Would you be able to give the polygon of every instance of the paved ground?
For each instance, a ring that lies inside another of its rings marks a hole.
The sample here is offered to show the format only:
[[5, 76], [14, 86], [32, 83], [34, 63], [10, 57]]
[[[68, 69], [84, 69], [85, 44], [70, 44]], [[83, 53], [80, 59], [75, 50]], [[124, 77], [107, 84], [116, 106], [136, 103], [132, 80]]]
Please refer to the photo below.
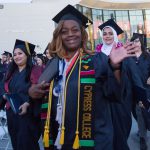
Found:
[[[140, 150], [139, 147], [139, 139], [137, 135], [137, 125], [134, 119], [133, 118], [132, 128], [130, 136], [128, 141], [130, 148], [130, 150]], [[0, 150], [12, 150], [11, 143], [8, 137], [8, 135], [1, 136], [3, 135], [1, 134], [5, 132], [4, 131], [1, 127], [0, 125]], [[150, 150], [150, 132], [148, 132], [148, 141], [147, 139], [148, 147], [149, 147], [148, 150]], [[41, 139], [39, 143], [40, 143], [41, 150], [43, 150], [42, 145]]]

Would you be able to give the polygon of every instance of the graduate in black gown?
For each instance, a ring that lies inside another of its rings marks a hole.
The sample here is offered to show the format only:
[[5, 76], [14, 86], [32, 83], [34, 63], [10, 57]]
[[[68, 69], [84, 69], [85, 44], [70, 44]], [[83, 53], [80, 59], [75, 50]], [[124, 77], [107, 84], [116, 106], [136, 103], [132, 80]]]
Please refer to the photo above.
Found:
[[[68, 150], [76, 149], [85, 150], [113, 150], [113, 129], [109, 101], [110, 97], [115, 97], [117, 100], [121, 97], [118, 93], [121, 89], [119, 84], [113, 73], [112, 68], [114, 69], [124, 58], [133, 56], [131, 48], [128, 44], [120, 49], [113, 47], [112, 51], [110, 55], [110, 60], [103, 54], [89, 55], [90, 51], [86, 50], [85, 46], [88, 38], [85, 29], [87, 27], [88, 19], [72, 6], [68, 5], [52, 19], [54, 20], [58, 25], [54, 32], [54, 36], [49, 49], [50, 53], [53, 57], [51, 61], [47, 65], [44, 72], [39, 79], [39, 84], [32, 86], [29, 90], [29, 95], [33, 98], [42, 97], [42, 110], [41, 117], [43, 124], [43, 139], [45, 150], [59, 150], [57, 149]], [[42, 81], [46, 81], [46, 83], [40, 83]], [[47, 91], [47, 86], [50, 86]], [[116, 53], [120, 51], [119, 55]]]
[[[34, 116], [33, 109], [33, 105], [31, 100], [28, 94], [28, 90], [31, 85], [31, 79], [30, 79], [33, 66], [32, 64], [32, 60], [31, 56], [34, 51], [35, 45], [20, 40], [16, 40], [15, 46], [13, 52], [13, 60], [9, 67], [8, 71], [7, 72], [3, 83], [1, 83], [0, 90], [1, 101], [6, 101], [6, 110], [8, 127], [8, 131], [10, 135], [12, 146], [14, 150], [40, 150], [38, 142], [40, 135], [40, 121], [39, 116]], [[13, 103], [17, 111], [17, 102], [19, 105], [19, 110], [18, 112], [12, 111], [14, 110], [12, 106], [14, 106], [8, 100], [8, 96], [6, 95], [10, 95], [10, 97], [15, 98]]]
[[[129, 148], [127, 142], [128, 137], [130, 132], [132, 122], [131, 117], [131, 105], [132, 101], [131, 100], [132, 94], [131, 83], [129, 82], [130, 80], [128, 79], [127, 68], [124, 67], [124, 62], [123, 62], [121, 67], [119, 67], [115, 70], [114, 71], [115, 74], [122, 74], [121, 79], [121, 83], [123, 87], [122, 91], [122, 99], [120, 96], [120, 103], [113, 103], [117, 99], [114, 97], [112, 97], [108, 100], [113, 102], [111, 103], [110, 102], [111, 116], [112, 114], [113, 132], [114, 132], [113, 137], [113, 148], [116, 150], [120, 150], [120, 149], [124, 150], [128, 150]], [[118, 35], [122, 34], [124, 32], [123, 31], [116, 23], [113, 19], [109, 19], [109, 20], [105, 22], [99, 26], [99, 29], [102, 30], [102, 44], [98, 44], [96, 47], [96, 51], [99, 53], [103, 53], [109, 57], [111, 50], [113, 46], [113, 43], [115, 43], [116, 47], [121, 47], [124, 45], [118, 41]], [[128, 89], [128, 92], [124, 92], [126, 91], [123, 89]]]
[[[148, 89], [147, 81], [150, 76], [150, 56], [148, 52], [147, 53], [144, 44], [144, 35], [142, 34], [137, 33], [133, 33], [133, 35], [131, 39], [134, 43], [135, 44], [139, 46], [139, 50], [136, 53], [136, 57], [133, 58], [139, 70], [139, 76], [141, 77], [144, 87], [147, 87]], [[142, 109], [145, 109], [142, 106], [142, 102], [137, 100], [135, 96], [133, 100], [134, 101], [133, 105], [133, 109], [135, 113], [136, 112], [138, 126], [139, 130], [140, 144], [140, 149], [143, 150], [147, 150], [147, 146], [146, 142], [147, 136], [147, 128], [144, 119], [142, 111]]]

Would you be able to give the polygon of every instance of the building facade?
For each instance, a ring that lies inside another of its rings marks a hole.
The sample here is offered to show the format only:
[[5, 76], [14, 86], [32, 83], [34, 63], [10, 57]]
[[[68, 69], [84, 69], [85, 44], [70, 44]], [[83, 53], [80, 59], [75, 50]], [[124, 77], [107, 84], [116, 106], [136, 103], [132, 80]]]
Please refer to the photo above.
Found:
[[[77, 4], [77, 9], [80, 11], [90, 19], [93, 21], [92, 30], [91, 29], [92, 35], [92, 39], [94, 43], [94, 46], [101, 42], [100, 30], [98, 28], [99, 25], [111, 18], [113, 18], [117, 23], [124, 31], [124, 33], [119, 36], [119, 39], [123, 42], [127, 41], [126, 40], [131, 38], [133, 33], [135, 32], [138, 33], [145, 34], [146, 38], [146, 47], [150, 47], [150, 3], [131, 3], [130, 5], [125, 3], [118, 3], [106, 2], [100, 1], [96, 3], [94, 3], [94, 0], [91, 3], [84, 0], [82, 0], [78, 6]], [[147, 7], [144, 6], [146, 5]]]

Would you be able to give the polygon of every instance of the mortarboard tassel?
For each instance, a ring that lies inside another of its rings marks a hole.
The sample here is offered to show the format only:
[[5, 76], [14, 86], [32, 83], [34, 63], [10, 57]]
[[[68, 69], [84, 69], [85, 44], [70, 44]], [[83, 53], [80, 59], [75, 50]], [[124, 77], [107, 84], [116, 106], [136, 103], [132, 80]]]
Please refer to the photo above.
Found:
[[64, 143], [64, 137], [65, 131], [65, 127], [62, 127], [61, 132], [60, 140], [60, 144], [63, 145]]
[[73, 146], [73, 149], [79, 149], [80, 144], [79, 143], [79, 133], [80, 132], [76, 131], [76, 135]]
[[43, 140], [44, 146], [45, 147], [49, 147], [49, 130], [47, 124], [45, 127]]

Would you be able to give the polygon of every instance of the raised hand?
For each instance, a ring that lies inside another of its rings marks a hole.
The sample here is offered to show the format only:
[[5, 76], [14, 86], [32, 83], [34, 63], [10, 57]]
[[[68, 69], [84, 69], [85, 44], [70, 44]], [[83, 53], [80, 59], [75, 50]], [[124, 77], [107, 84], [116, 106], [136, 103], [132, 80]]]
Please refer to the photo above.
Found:
[[127, 43], [122, 46], [123, 47], [116, 48], [116, 44], [114, 43], [111, 51], [109, 57], [110, 57], [111, 65], [114, 66], [118, 66], [125, 58], [130, 57], [136, 56], [135, 52], [139, 51], [138, 50], [138, 47], [131, 42], [127, 42]]

